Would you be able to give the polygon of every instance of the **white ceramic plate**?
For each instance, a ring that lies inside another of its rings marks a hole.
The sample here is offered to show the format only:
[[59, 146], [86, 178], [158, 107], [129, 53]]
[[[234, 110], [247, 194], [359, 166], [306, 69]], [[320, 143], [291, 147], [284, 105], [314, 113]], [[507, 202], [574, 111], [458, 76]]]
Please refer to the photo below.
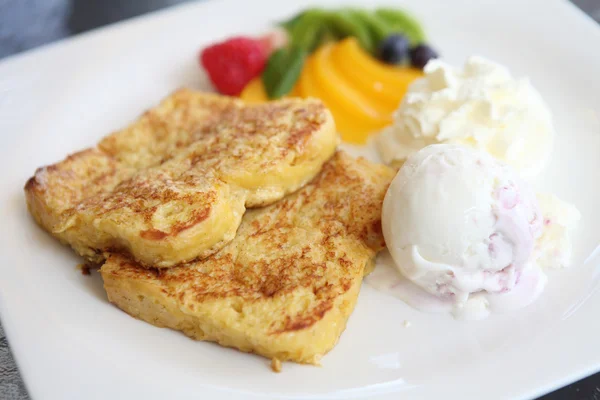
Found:
[[[517, 74], [529, 74], [555, 113], [558, 138], [552, 163], [535, 185], [576, 204], [584, 216], [575, 236], [575, 264], [571, 269], [551, 274], [548, 288], [537, 303], [519, 312], [494, 317], [482, 322], [458, 322], [447, 316], [418, 313], [399, 301], [364, 286], [357, 307], [337, 347], [323, 359], [322, 368], [285, 364], [283, 374], [272, 374], [265, 359], [206, 343], [194, 342], [178, 332], [157, 328], [129, 317], [108, 303], [99, 276], [83, 277], [75, 268], [80, 259], [36, 226], [26, 212], [22, 187], [36, 167], [62, 159], [66, 154], [93, 144], [102, 136], [124, 125], [178, 86], [209, 87], [195, 60], [199, 47], [234, 33], [253, 33], [307, 5], [297, 1], [254, 0], [195, 3], [146, 16], [3, 61], [0, 65], [0, 144], [1, 158], [0, 309], [3, 323], [27, 386], [34, 399], [181, 398], [228, 399], [364, 398], [373, 399], [429, 398], [496, 399], [533, 397], [600, 370], [600, 296], [597, 292], [600, 236], [600, 95], [600, 28], [564, 0], [460, 1], [415, 0], [401, 2], [424, 22], [432, 43], [452, 62], [461, 63], [470, 53], [482, 54], [507, 65]], [[403, 326], [404, 319], [412, 322], [410, 329]]]

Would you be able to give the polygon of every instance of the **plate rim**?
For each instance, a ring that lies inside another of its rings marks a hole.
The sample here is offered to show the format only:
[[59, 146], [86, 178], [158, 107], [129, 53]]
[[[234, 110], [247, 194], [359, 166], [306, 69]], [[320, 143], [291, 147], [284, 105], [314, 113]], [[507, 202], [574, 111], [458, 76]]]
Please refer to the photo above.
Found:
[[[211, 1], [183, 3], [95, 29], [60, 41], [48, 44], [32, 50], [8, 57], [0, 61], [0, 73], [4, 68], [13, 67], [21, 63], [30, 63], [41, 57], [47, 57], [58, 51], [65, 51], [71, 46], [91, 41], [110, 32], [145, 23], [149, 20], [163, 18], [167, 15], [171, 14], [175, 15], [182, 12], [187, 8], [200, 8], [208, 10], [218, 3], [237, 4], [236, 0], [224, 0], [220, 2]], [[12, 311], [8, 309], [4, 290], [0, 290], [0, 317], [16, 363], [23, 380], [31, 397], [38, 399], [42, 398], [43, 390], [39, 388], [27, 371], [23, 368], [21, 360], [28, 358], [25, 354], [27, 352], [25, 343], [21, 343], [17, 338], [18, 334], [17, 323], [18, 316], [14, 315]], [[551, 384], [547, 384], [543, 387], [532, 388], [528, 393], [521, 393], [517, 396], [525, 398], [543, 395], [596, 372], [600, 371], [600, 356], [593, 364], [583, 365], [576, 371]], [[552, 0], [555, 4], [559, 4], [581, 23], [586, 20], [586, 24], [593, 26], [600, 38], [600, 26], [587, 14], [567, 0]], [[599, 302], [600, 298], [596, 292], [594, 300]], [[0, 273], [3, 273], [3, 268], [0, 268]], [[3, 285], [0, 279], [0, 289]], [[3, 254], [2, 258], [7, 257]]]

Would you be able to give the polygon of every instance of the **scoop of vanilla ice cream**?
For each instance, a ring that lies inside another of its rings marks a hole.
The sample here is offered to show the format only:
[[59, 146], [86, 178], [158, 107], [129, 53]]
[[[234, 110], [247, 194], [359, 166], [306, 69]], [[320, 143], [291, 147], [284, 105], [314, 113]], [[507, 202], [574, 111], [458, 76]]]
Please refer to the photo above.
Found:
[[523, 270], [530, 264], [536, 240], [542, 233], [543, 219], [534, 192], [510, 167], [496, 160], [487, 153], [463, 146], [448, 144], [437, 144], [428, 146], [408, 157], [390, 186], [384, 201], [382, 213], [383, 231], [388, 248], [396, 266], [405, 277], [431, 294], [451, 301], [458, 306], [465, 306], [470, 295], [478, 292], [499, 293], [510, 291], [517, 283]]
[[515, 79], [505, 67], [481, 57], [471, 56], [462, 69], [453, 67], [440, 60], [432, 60], [425, 67], [425, 76], [413, 82], [395, 114], [395, 122], [376, 136], [375, 143], [384, 162], [391, 164], [400, 164], [411, 154], [428, 145], [436, 143], [462, 144], [486, 151], [496, 158], [512, 166], [525, 178], [532, 178], [542, 170], [551, 152], [554, 133], [551, 114], [540, 95], [526, 78]]

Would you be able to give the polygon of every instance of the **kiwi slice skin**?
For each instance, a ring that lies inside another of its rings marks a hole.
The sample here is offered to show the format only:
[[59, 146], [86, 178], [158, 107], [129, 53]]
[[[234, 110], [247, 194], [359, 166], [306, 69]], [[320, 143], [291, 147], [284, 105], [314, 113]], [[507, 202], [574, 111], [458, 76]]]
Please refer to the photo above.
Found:
[[388, 23], [391, 28], [389, 34], [396, 33], [404, 34], [409, 40], [412, 46], [415, 46], [424, 43], [426, 40], [426, 36], [423, 29], [420, 24], [415, 18], [405, 11], [400, 9], [384, 8], [379, 8], [373, 13], [377, 16]]
[[403, 34], [407, 36], [412, 46], [416, 46], [425, 42], [426, 38], [424, 31], [419, 22], [409, 13], [401, 9], [383, 7], [373, 11], [356, 8], [344, 8], [336, 10], [328, 10], [320, 8], [310, 8], [285, 21], [281, 25], [287, 29], [294, 45], [304, 48], [311, 52], [328, 39], [339, 39], [349, 36], [355, 36], [364, 49], [373, 53], [381, 41], [391, 34]]
[[349, 9], [349, 12], [355, 15], [359, 19], [360, 19], [370, 34], [372, 43], [376, 46], [384, 39], [393, 32], [392, 26], [384, 19], [372, 12], [360, 9]]
[[316, 8], [305, 10], [295, 22], [289, 32], [292, 45], [294, 46], [303, 48], [309, 51], [313, 51], [320, 45], [321, 39], [327, 27], [325, 23], [328, 16], [329, 12]]
[[271, 55], [263, 72], [262, 79], [269, 98], [274, 99], [282, 97], [291, 91], [299, 78], [307, 56], [325, 42], [339, 40], [349, 36], [355, 36], [362, 48], [372, 54], [376, 53], [380, 43], [392, 34], [401, 34], [407, 37], [412, 47], [424, 43], [426, 39], [424, 31], [418, 21], [404, 10], [391, 8], [379, 8], [373, 11], [355, 8], [345, 8], [334, 10], [328, 10], [320, 8], [310, 8], [279, 24], [287, 30], [290, 36], [290, 44], [287, 48], [277, 50]]

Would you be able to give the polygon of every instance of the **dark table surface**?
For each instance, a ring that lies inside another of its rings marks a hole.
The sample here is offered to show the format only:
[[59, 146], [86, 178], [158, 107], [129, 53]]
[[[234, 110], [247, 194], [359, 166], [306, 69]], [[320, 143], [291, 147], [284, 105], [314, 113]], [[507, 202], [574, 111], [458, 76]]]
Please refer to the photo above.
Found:
[[[0, 0], [0, 59], [13, 54], [94, 28], [189, 0]], [[25, 400], [29, 398], [11, 354], [7, 340], [0, 323], [0, 400]], [[539, 400], [600, 400], [600, 372], [540, 398]], [[600, 0], [571, 0], [578, 6], [600, 23]]]

